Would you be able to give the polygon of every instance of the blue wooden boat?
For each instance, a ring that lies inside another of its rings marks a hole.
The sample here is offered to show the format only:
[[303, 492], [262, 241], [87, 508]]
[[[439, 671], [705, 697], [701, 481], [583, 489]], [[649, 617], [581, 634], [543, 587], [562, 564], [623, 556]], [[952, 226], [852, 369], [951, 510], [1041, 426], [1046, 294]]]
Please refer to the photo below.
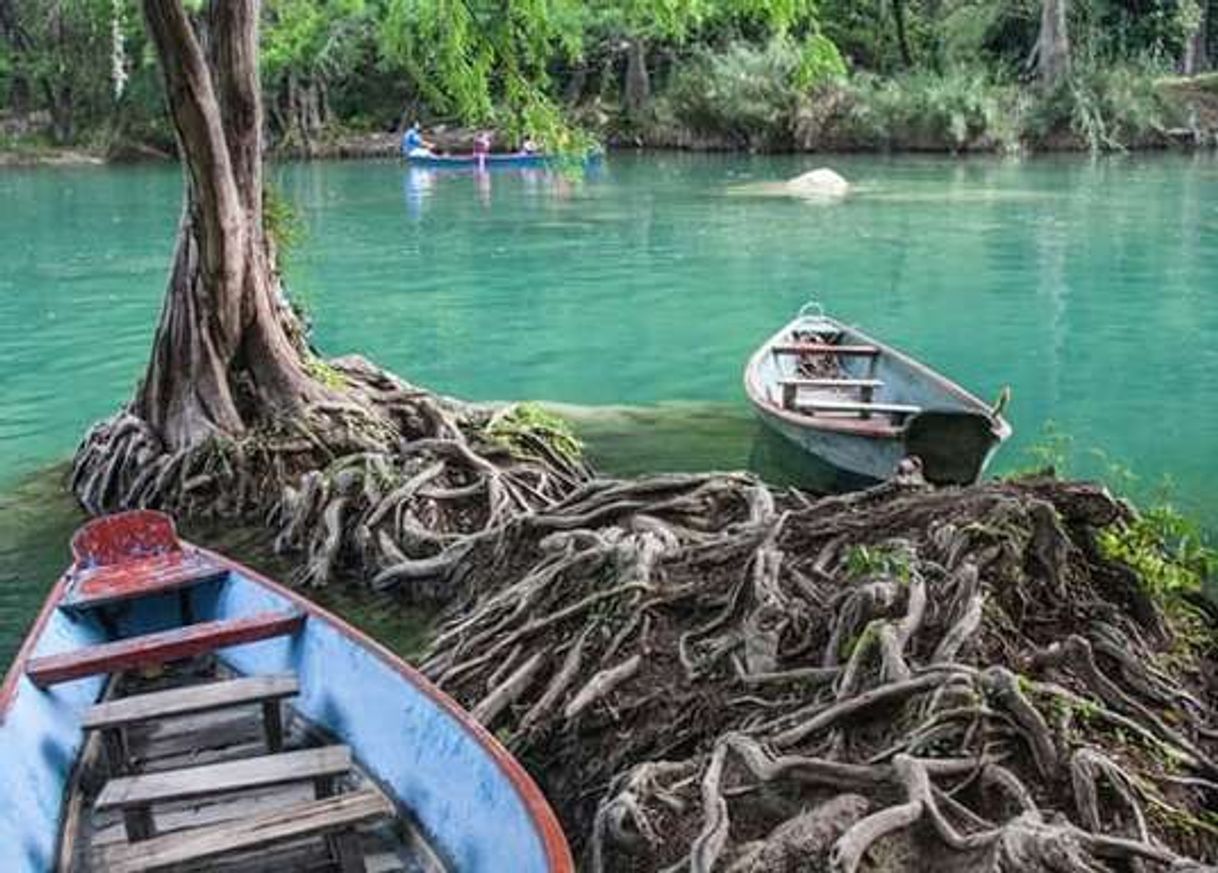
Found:
[[1000, 445], [1012, 434], [1001, 413], [924, 364], [823, 313], [813, 303], [758, 348], [743, 374], [746, 393], [762, 421], [791, 442], [842, 470], [876, 481], [894, 477], [903, 458], [915, 459], [927, 481], [939, 484], [967, 484], [977, 480]]
[[5, 871], [202, 869], [251, 870], [280, 869], [526, 871], [570, 873], [573, 863], [558, 821], [534, 782], [496, 739], [409, 665], [353, 627], [285, 587], [217, 554], [179, 541], [168, 516], [140, 510], [100, 519], [83, 527], [73, 540], [74, 565], [57, 581], [0, 689], [0, 769], [7, 787], [0, 822]]
[[556, 159], [550, 155], [535, 153], [492, 153], [482, 157], [470, 154], [458, 155], [404, 155], [410, 165], [427, 168], [464, 170], [510, 168], [541, 168], [551, 165]]

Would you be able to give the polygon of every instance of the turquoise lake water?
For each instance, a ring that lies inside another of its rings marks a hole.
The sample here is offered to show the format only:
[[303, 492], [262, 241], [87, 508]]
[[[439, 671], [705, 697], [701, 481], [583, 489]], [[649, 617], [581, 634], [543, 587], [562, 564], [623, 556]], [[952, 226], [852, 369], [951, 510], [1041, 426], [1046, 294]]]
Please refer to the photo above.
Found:
[[[1015, 438], [998, 457], [997, 472], [1027, 465], [1048, 421], [1069, 438], [1074, 470], [1085, 475], [1132, 469], [1142, 494], [1170, 478], [1178, 502], [1214, 525], [1218, 507], [1210, 492], [1218, 433], [1218, 165], [1213, 155], [1034, 159], [796, 158], [612, 155], [601, 171], [579, 179], [513, 171], [482, 177], [418, 172], [389, 161], [278, 166], [270, 173], [298, 210], [308, 235], [289, 263], [290, 286], [314, 314], [317, 342], [326, 354], [361, 352], [418, 383], [476, 399], [538, 399], [570, 405], [600, 463], [614, 471], [766, 465], [739, 385], [749, 351], [807, 299], [924, 359], [987, 399], [1009, 383]], [[158, 311], [180, 202], [180, 179], [174, 166], [0, 170], [0, 656], [27, 620], [59, 563], [75, 513], [37, 471], [68, 456], [87, 424], [124, 401], [142, 370]], [[855, 196], [834, 206], [768, 196], [758, 188], [828, 162], [857, 183]]]

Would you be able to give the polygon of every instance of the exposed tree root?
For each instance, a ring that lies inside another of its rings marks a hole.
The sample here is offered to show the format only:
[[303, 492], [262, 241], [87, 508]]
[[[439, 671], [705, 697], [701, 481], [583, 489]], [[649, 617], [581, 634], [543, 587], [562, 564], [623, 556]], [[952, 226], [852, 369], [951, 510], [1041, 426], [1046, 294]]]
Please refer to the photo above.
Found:
[[127, 410], [91, 428], [78, 450], [69, 485], [88, 511], [96, 513], [119, 508], [158, 507], [187, 516], [242, 517], [269, 521], [277, 531], [276, 549], [303, 555], [298, 582], [322, 586], [345, 574], [366, 575], [377, 589], [399, 588], [411, 599], [450, 599], [460, 588], [463, 561], [475, 547], [490, 550], [503, 528], [519, 517], [548, 511], [591, 478], [582, 463], [524, 424], [513, 425], [509, 439], [498, 437], [494, 426], [504, 414], [462, 404], [410, 386], [359, 358], [345, 358], [321, 366], [344, 385], [343, 401], [329, 400], [308, 406], [302, 414], [278, 420], [234, 439], [216, 437], [189, 450], [167, 453], [150, 427]]
[[[506, 527], [491, 559], [469, 568], [469, 597], [448, 613], [425, 659], [424, 670], [471, 707], [512, 685], [510, 703], [496, 709], [493, 725], [540, 777], [591, 870], [888, 870], [1093, 871], [1201, 869], [1218, 858], [1218, 829], [1213, 820], [1214, 698], [1201, 673], [1211, 653], [1173, 638], [1171, 623], [1095, 547], [1095, 531], [1124, 521], [1126, 511], [1099, 488], [1044, 479], [934, 492], [913, 484], [823, 500], [772, 492], [748, 478], [723, 476], [587, 483], [555, 505]], [[529, 682], [518, 694], [512, 681], [527, 670]]]
[[169, 453], [141, 420], [125, 412], [91, 430], [78, 452], [71, 485], [89, 510], [154, 505], [184, 514], [267, 519], [280, 549], [301, 555], [299, 582], [315, 586], [354, 573], [375, 587], [448, 605], [421, 667], [532, 765], [590, 870], [835, 870], [1142, 871], [1198, 869], [1218, 858], [1218, 731], [1208, 645], [1179, 630], [1131, 569], [1103, 557], [1095, 532], [1127, 521], [1127, 510], [1099, 488], [1045, 479], [934, 491], [912, 479], [825, 500], [769, 489], [746, 475], [672, 475], [625, 481], [597, 480], [546, 430], [422, 392], [356, 358], [329, 364], [348, 390], [241, 438]]

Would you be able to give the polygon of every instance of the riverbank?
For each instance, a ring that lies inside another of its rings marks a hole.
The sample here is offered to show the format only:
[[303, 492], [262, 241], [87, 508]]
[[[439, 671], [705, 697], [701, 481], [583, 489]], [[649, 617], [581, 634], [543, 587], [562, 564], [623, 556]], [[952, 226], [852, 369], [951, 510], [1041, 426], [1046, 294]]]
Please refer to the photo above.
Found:
[[[767, 104], [745, 111], [713, 81], [698, 84], [715, 97], [679, 81], [655, 99], [639, 121], [625, 123], [619, 107], [589, 103], [574, 109], [571, 116], [612, 149], [632, 149], [789, 154], [931, 153], [948, 154], [1011, 153], [1038, 154], [1121, 150], [1140, 151], [1212, 149], [1218, 146], [1218, 74], [1156, 79], [1106, 69], [1089, 83], [1047, 97], [1023, 87], [993, 82], [972, 74], [922, 74], [901, 80], [862, 76], [823, 85], [811, 93], [766, 89]], [[55, 146], [44, 135], [0, 138], [0, 166], [81, 165], [174, 160], [162, 142], [120, 141], [105, 147]], [[294, 138], [270, 149], [269, 156], [276, 160], [325, 159], [357, 160], [398, 156], [400, 136], [393, 132], [350, 129], [334, 124], [306, 145]], [[441, 124], [428, 127], [427, 134], [441, 152], [470, 152], [475, 128]]]
[[773, 83], [763, 86], [716, 60], [697, 77], [678, 77], [641, 117], [624, 126], [613, 113], [588, 116], [601, 121], [601, 132], [609, 142], [653, 148], [781, 153], [1042, 153], [1213, 148], [1218, 145], [1218, 75], [1156, 78], [1142, 71], [1115, 66], [1079, 71], [1057, 88], [1045, 89], [967, 69], [883, 77], [862, 74], [823, 83], [810, 91]]

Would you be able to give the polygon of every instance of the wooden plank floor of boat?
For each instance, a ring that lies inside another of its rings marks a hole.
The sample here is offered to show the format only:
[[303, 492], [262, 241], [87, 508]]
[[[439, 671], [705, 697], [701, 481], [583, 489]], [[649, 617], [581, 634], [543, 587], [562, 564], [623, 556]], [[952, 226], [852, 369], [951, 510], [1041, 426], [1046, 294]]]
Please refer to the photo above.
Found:
[[[127, 739], [135, 773], [148, 773], [198, 766], [268, 754], [260, 707], [248, 706], [134, 725], [127, 729]], [[94, 753], [83, 763], [72, 800], [80, 814], [69, 818], [71, 870], [83, 873], [103, 873], [105, 848], [127, 840], [120, 810], [96, 811], [95, 802], [108, 777], [102, 755]], [[311, 781], [283, 786], [156, 805], [153, 814], [158, 834], [233, 821], [314, 799]], [[404, 820], [397, 819], [357, 829], [367, 873], [436, 873], [444, 869], [434, 854], [415, 837], [416, 831]], [[321, 871], [337, 869], [323, 839], [317, 837], [255, 851], [237, 853], [171, 869], [178, 871], [222, 871], [226, 873], [261, 873], [265, 871]], [[207, 657], [187, 666], [176, 665], [155, 678], [126, 674], [116, 680], [116, 697], [157, 691], [229, 677], [217, 676]], [[333, 742], [304, 720], [284, 701], [284, 750], [311, 748]], [[356, 766], [341, 784], [344, 791], [370, 787], [372, 781]], [[96, 738], [88, 744], [96, 751]]]

